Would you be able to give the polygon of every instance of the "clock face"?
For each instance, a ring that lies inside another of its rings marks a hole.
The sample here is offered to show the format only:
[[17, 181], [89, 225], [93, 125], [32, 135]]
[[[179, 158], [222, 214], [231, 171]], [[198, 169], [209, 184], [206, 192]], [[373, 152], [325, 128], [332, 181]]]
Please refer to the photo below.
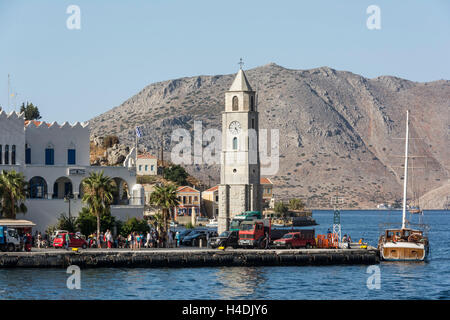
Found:
[[236, 135], [240, 132], [241, 128], [241, 126], [239, 122], [237, 121], [232, 121], [229, 126], [229, 131], [230, 129], [231, 134]]

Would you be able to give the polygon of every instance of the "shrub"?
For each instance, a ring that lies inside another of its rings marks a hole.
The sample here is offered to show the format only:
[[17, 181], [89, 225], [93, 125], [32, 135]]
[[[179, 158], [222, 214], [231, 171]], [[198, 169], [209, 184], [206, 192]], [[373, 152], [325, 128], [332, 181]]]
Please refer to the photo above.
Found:
[[104, 148], [108, 148], [114, 146], [114, 145], [119, 143], [119, 138], [117, 136], [113, 135], [109, 135], [104, 138], [103, 145]]
[[277, 215], [285, 216], [288, 212], [288, 206], [281, 201], [277, 202], [276, 201], [274, 208], [275, 213], [279, 214]]
[[305, 206], [301, 199], [294, 198], [289, 200], [289, 209], [294, 210], [303, 210]]
[[145, 233], [150, 230], [149, 226], [146, 220], [142, 219], [138, 219], [134, 217], [129, 219], [126, 222], [121, 225], [121, 228], [119, 232], [122, 236], [127, 237], [130, 233], [135, 232]]
[[[82, 234], [87, 236], [91, 234], [96, 232], [97, 225], [97, 221], [95, 216], [89, 212], [88, 208], [84, 207], [80, 212], [75, 224], [76, 224], [76, 229], [82, 233]], [[118, 223], [115, 218], [115, 217], [110, 214], [111, 213], [107, 213], [102, 215], [100, 221], [100, 230], [104, 233], [107, 229], [112, 230]]]
[[186, 177], [187, 179], [188, 175], [184, 168], [179, 165], [174, 165], [172, 166], [164, 169], [163, 173], [163, 177], [168, 180], [172, 181], [178, 184], [179, 185], [183, 185], [187, 184]]
[[157, 181], [157, 177], [155, 176], [146, 175], [144, 176], [137, 176], [136, 180], [138, 184], [152, 184], [156, 182]]

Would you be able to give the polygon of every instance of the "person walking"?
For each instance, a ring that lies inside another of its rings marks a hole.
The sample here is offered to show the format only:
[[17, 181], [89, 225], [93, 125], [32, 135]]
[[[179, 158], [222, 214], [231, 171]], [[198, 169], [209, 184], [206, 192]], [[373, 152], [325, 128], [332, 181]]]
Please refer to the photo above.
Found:
[[148, 248], [149, 248], [150, 244], [150, 242], [151, 236], [149, 231], [148, 230], [146, 236], [146, 240], [145, 247]]
[[69, 248], [69, 244], [70, 240], [69, 233], [66, 233], [65, 236], [65, 249], [68, 250]]
[[178, 230], [175, 235], [176, 243], [176, 247], [179, 247], [180, 245], [180, 235]]
[[42, 242], [42, 236], [40, 231], [37, 236], [37, 247], [40, 248], [41, 248]]
[[108, 229], [106, 232], [105, 236], [107, 243], [107, 248], [110, 249], [112, 248], [112, 239], [113, 241], [111, 231]]

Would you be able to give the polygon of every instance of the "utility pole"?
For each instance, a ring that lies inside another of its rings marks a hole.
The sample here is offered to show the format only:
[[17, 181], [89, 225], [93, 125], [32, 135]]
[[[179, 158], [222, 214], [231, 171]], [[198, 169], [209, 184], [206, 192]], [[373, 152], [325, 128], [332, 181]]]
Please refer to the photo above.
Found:
[[163, 147], [164, 142], [163, 139], [163, 135], [161, 132], [160, 145], [161, 158], [161, 162], [162, 166], [164, 166], [164, 162]]

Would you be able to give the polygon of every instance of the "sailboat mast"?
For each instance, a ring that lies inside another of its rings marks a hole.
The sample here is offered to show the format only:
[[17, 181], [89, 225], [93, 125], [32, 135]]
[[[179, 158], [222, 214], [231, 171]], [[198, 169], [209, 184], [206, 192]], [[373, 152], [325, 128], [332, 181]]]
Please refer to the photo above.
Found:
[[402, 228], [403, 230], [406, 226], [406, 211], [407, 191], [407, 182], [408, 162], [408, 155], [409, 135], [409, 110], [407, 110], [406, 119], [406, 129], [405, 150], [405, 154], [404, 175], [404, 182], [403, 199], [403, 203], [402, 222]]

